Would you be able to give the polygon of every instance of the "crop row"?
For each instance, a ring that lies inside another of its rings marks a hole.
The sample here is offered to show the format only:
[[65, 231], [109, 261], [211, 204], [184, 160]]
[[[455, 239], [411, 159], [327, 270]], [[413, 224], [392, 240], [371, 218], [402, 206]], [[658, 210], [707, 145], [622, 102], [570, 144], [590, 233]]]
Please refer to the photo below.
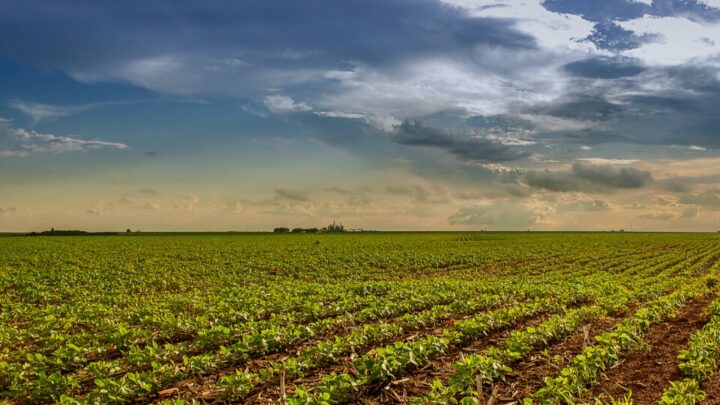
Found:
[[[498, 327], [511, 326], [520, 319], [511, 317], [507, 318], [499, 317], [500, 321], [493, 327], [493, 318], [480, 318], [477, 329], [464, 330], [462, 323], [457, 323], [450, 329], [445, 331], [441, 337], [430, 336], [416, 341], [404, 342], [397, 342], [393, 345], [374, 350], [374, 353], [363, 356], [352, 362], [358, 375], [342, 374], [331, 374], [323, 378], [321, 384], [310, 391], [298, 386], [294, 395], [287, 399], [291, 403], [330, 403], [351, 401], [365, 386], [375, 385], [396, 377], [397, 373], [402, 373], [405, 368], [418, 366], [428, 359], [441, 355], [451, 348], [460, 347], [467, 342]], [[607, 301], [616, 305], [616, 300]]]
[[544, 404], [573, 403], [583, 396], [588, 387], [594, 382], [603, 371], [614, 364], [630, 349], [639, 346], [645, 333], [652, 324], [660, 323], [675, 314], [680, 307], [696, 294], [707, 290], [708, 275], [700, 279], [681, 287], [675, 292], [659, 300], [648, 307], [637, 310], [634, 316], [620, 323], [612, 330], [595, 337], [597, 344], [584, 349], [582, 353], [575, 357], [570, 365], [562, 370], [558, 376], [546, 379], [545, 386], [536, 391], [527, 402]]
[[691, 337], [687, 349], [682, 351], [679, 357], [679, 367], [684, 379], [679, 381], [670, 382], [670, 387], [663, 393], [660, 403], [664, 405], [675, 405], [694, 404], [705, 400], [705, 394], [702, 390], [702, 386], [711, 380], [717, 369], [717, 363], [720, 358], [720, 299], [717, 299], [709, 308], [710, 320], [702, 329], [694, 333]]
[[[450, 301], [461, 301], [480, 290], [497, 292], [501, 285], [506, 293], [517, 287], [502, 284], [474, 283], [476, 289], [468, 288], [468, 283], [439, 283], [435, 282], [424, 286], [431, 292], [423, 296], [421, 285], [415, 284], [418, 295], [407, 300], [395, 300], [370, 307], [356, 314], [350, 314], [308, 325], [292, 325], [285, 327], [268, 322], [259, 324], [249, 323], [253, 327], [242, 330], [235, 330], [225, 327], [215, 327], [206, 332], [197, 332], [201, 337], [194, 346], [182, 345], [160, 345], [156, 343], [128, 350], [128, 355], [119, 361], [95, 361], [87, 366], [86, 370], [97, 376], [94, 381], [100, 391], [106, 391], [108, 386], [117, 386], [119, 391], [132, 393], [126, 386], [135, 386], [143, 393], [147, 387], [155, 387], [181, 377], [209, 371], [221, 364], [232, 364], [254, 355], [269, 353], [283, 347], [289, 347], [324, 330], [330, 330], [336, 325], [351, 325], [365, 320], [380, 319]], [[37, 353], [28, 358], [21, 371], [9, 369], [4, 371], [6, 375], [15, 375], [8, 391], [14, 396], [21, 397], [29, 395], [39, 399], [83, 389], [83, 381], [87, 376], [67, 375], [49, 371], [53, 365], [64, 369], [65, 364], [57, 364], [58, 359], [70, 359], [75, 366], [88, 360], [83, 354], [91, 350], [72, 344], [62, 352], [56, 351], [52, 360]], [[130, 372], [134, 369], [142, 371], [146, 368], [153, 368], [150, 372], [152, 384], [138, 382], [148, 373]], [[202, 352], [214, 347], [221, 347], [220, 351], [214, 355], [205, 353], [193, 356], [193, 352]], [[446, 294], [444, 290], [452, 290], [460, 285], [464, 288], [465, 294]], [[232, 341], [236, 336], [243, 339], [224, 348], [223, 343]], [[108, 379], [107, 377], [122, 372], [125, 376], [120, 379]]]
[[[217, 368], [220, 363], [233, 364], [247, 358], [247, 346], [240, 346], [241, 350], [238, 350], [238, 343], [228, 348], [224, 348], [215, 356], [205, 353], [190, 357], [183, 357], [182, 363], [166, 362], [141, 357], [138, 363], [149, 363], [153, 365], [152, 371], [142, 373], [129, 373], [120, 379], [96, 379], [96, 383], [99, 387], [85, 397], [92, 401], [105, 401], [141, 395], [178, 379], [211, 371]], [[255, 376], [251, 375], [241, 374], [240, 383], [233, 377], [226, 378], [221, 381], [221, 387], [231, 394], [242, 392], [259, 381], [253, 381]], [[567, 288], [567, 277], [572, 277], [572, 273], [563, 273], [564, 287], [560, 284], [554, 286], [543, 282], [541, 291], [545, 291], [545, 295], [560, 288]], [[521, 285], [511, 284], [512, 291], [524, 291]], [[289, 346], [297, 342], [281, 341], [277, 346]], [[285, 366], [292, 372], [294, 363], [288, 362]], [[411, 321], [419, 319], [411, 315], [407, 320]], [[302, 364], [298, 364], [295, 370], [302, 370]], [[254, 354], [272, 352], [268, 350], [263, 350]], [[125, 393], [122, 397], [118, 397], [116, 393]], [[646, 267], [653, 270], [652, 266]], [[268, 375], [266, 370], [263, 374]]]
[[[282, 374], [288, 379], [300, 376], [316, 367], [333, 362], [340, 356], [354, 354], [358, 348], [367, 348], [374, 344], [379, 343], [378, 338], [385, 340], [398, 335], [396, 331], [403, 330], [403, 324], [388, 324], [372, 325], [349, 335], [329, 340], [305, 351], [295, 358], [291, 358], [280, 363], [274, 364], [258, 373], [250, 373], [240, 369], [235, 375], [227, 376], [221, 380], [222, 385], [237, 396], [259, 384], [270, 380]], [[590, 285], [592, 289], [586, 289], [587, 300], [599, 298], [607, 305], [617, 307], [627, 304], [627, 295], [610, 294], [616, 289], [616, 283], [607, 283], [607, 278], [602, 275], [598, 275], [591, 278], [587, 278], [579, 285]], [[636, 266], [644, 267], [646, 272], [652, 272], [656, 267]], [[668, 265], [669, 261], [666, 260], [655, 266], [660, 267]], [[671, 274], [675, 270], [671, 265], [665, 271]], [[612, 300], [602, 299], [609, 295], [613, 296]], [[646, 283], [644, 278], [638, 278], [638, 282]], [[565, 289], [571, 286], [566, 280]], [[360, 347], [357, 342], [363, 342]]]
[[[462, 315], [472, 310], [472, 306], [464, 302], [457, 302], [452, 305], [434, 308], [424, 313], [414, 314], [407, 314], [390, 324], [381, 323], [368, 325], [352, 330], [350, 334], [342, 336], [336, 336], [300, 352], [297, 357], [292, 357], [279, 363], [271, 363], [269, 367], [256, 373], [240, 369], [234, 374], [222, 378], [219, 385], [226, 394], [230, 393], [234, 398], [242, 397], [245, 393], [258, 385], [269, 381], [283, 373], [286, 379], [301, 376], [311, 370], [322, 365], [332, 363], [341, 356], [354, 354], [358, 349], [366, 348], [404, 333], [415, 330], [419, 327], [425, 325], [431, 325], [435, 322], [453, 316]], [[567, 286], [567, 278], [572, 277], [572, 273], [566, 273], [563, 282]], [[521, 286], [515, 286], [515, 291], [525, 291]], [[550, 285], [545, 285], [546, 291], [553, 291], [557, 288], [547, 289]]]
[[424, 397], [413, 398], [413, 403], [419, 404], [434, 403], [440, 404], [451, 403], [456, 400], [463, 402], [471, 402], [480, 395], [478, 391], [483, 385], [488, 386], [512, 370], [511, 365], [539, 348], [560, 340], [579, 328], [580, 325], [610, 314], [615, 314], [626, 310], [631, 302], [639, 297], [641, 301], [657, 296], [673, 286], [677, 281], [671, 278], [662, 280], [650, 285], [644, 285], [640, 279], [635, 291], [611, 293], [599, 299], [595, 305], [569, 310], [565, 315], [556, 315], [536, 327], [529, 327], [523, 331], [516, 331], [496, 346], [488, 349], [484, 352], [468, 356], [453, 364], [455, 371], [445, 386], [439, 379], [433, 382], [431, 393]]
[[357, 310], [383, 296], [395, 299], [392, 294], [416, 288], [418, 283], [399, 282], [352, 283], [348, 286], [330, 288], [326, 285], [305, 283], [291, 288], [284, 286], [267, 290], [245, 289], [226, 287], [202, 296], [188, 296], [184, 294], [173, 296], [162, 294], [142, 298], [144, 302], [134, 304], [116, 300], [124, 298], [110, 295], [104, 296], [102, 300], [114, 299], [107, 304], [103, 302], [38, 307], [16, 304], [2, 309], [12, 308], [11, 312], [3, 314], [13, 320], [2, 326], [10, 325], [9, 329], [0, 330], [3, 345], [18, 347], [30, 344], [34, 352], [48, 353], [64, 345], [66, 336], [72, 336], [72, 343], [78, 346], [85, 346], [85, 341], [107, 337], [109, 342], [131, 328], [139, 336], [133, 336], [134, 340], [142, 342], [151, 339], [160, 343], [182, 340], [189, 336], [196, 336], [196, 331], [213, 326], [223, 326], [266, 319], [276, 324], [309, 322], [339, 313]]
[[[290, 385], [291, 395], [315, 387], [312, 381], [334, 369], [358, 371], [368, 382], [358, 385], [358, 394], [411, 370], [426, 356], [434, 359], [482, 336], [462, 329], [466, 322], [475, 322], [489, 314], [502, 315], [516, 307], [529, 311], [523, 319], [586, 311], [582, 305], [599, 305], [610, 296], [617, 297], [611, 304], [618, 308], [657, 293], [635, 287], [643, 280], [679, 284], [702, 273], [701, 265], [717, 250], [714, 238], [691, 235], [589, 235], [524, 234], [466, 234], [296, 235], [280, 238], [269, 235], [208, 237], [4, 238], [0, 244], [0, 401], [23, 402], [115, 403], [155, 401], [179, 387], [178, 398], [197, 396], [183, 389], [187, 379], [202, 385], [204, 394], [242, 402], [248, 394], [273, 390], [281, 377], [299, 379]], [[511, 320], [499, 326], [487, 318], [489, 331], [511, 329], [519, 323]], [[295, 391], [298, 380], [311, 382]], [[564, 300], [579, 308], [565, 309]], [[383, 364], [392, 372], [383, 376]], [[370, 381], [375, 372], [382, 377]]]

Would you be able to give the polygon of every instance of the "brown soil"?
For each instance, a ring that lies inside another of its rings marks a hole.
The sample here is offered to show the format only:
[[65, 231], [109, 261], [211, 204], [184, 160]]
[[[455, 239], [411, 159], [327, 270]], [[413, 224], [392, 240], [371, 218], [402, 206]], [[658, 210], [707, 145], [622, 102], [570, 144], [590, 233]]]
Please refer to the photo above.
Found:
[[392, 381], [380, 390], [376, 391], [379, 395], [366, 399], [366, 403], [392, 404], [400, 402], [409, 404], [409, 399], [413, 397], [427, 394], [434, 379], [438, 378], [445, 383], [454, 372], [453, 363], [460, 361], [463, 357], [470, 356], [485, 350], [502, 340], [508, 338], [513, 331], [522, 330], [528, 327], [536, 327], [544, 322], [554, 314], [548, 313], [539, 317], [521, 322], [506, 330], [491, 334], [467, 345], [461, 349], [448, 353], [441, 358], [431, 360], [425, 365], [408, 373], [402, 378]]
[[[509, 332], [503, 331], [484, 338], [479, 342], [455, 352], [449, 357], [430, 362], [426, 367], [411, 372], [411, 378], [405, 378], [392, 382], [387, 386], [374, 390], [376, 397], [367, 399], [367, 403], [397, 403], [397, 391], [393, 392], [395, 386], [401, 385], [406, 395], [416, 395], [427, 391], [429, 385], [436, 376], [449, 373], [452, 362], [459, 359], [462, 354], [480, 351], [502, 338], [502, 334]], [[216, 389], [212, 386], [218, 377], [225, 374], [222, 370], [204, 378], [195, 377], [171, 385], [167, 391], [174, 391], [167, 396], [174, 398], [187, 398], [204, 399], [212, 401], [218, 399]], [[293, 381], [287, 381], [286, 388], [288, 393], [292, 393], [295, 387], [301, 385], [312, 387], [315, 379], [319, 380], [319, 376], [332, 372], [342, 373], [346, 372], [351, 374], [355, 372], [348, 359], [340, 359], [339, 363], [329, 364], [311, 372], [311, 376]], [[250, 402], [261, 403], [273, 402], [270, 398], [279, 398], [279, 381], [272, 381], [268, 384], [264, 384], [246, 400]], [[244, 366], [252, 370], [260, 370], [269, 360], [280, 360], [290, 355], [290, 351], [297, 353], [298, 345], [286, 351], [252, 360]], [[435, 325], [412, 332], [402, 338], [411, 339], [416, 336], [439, 333], [442, 329]], [[536, 319], [531, 322], [522, 323], [514, 326], [516, 328], [541, 322], [544, 319]], [[317, 336], [299, 346], [305, 347], [317, 341]], [[457, 319], [452, 319], [439, 323], [445, 327], [449, 326]], [[591, 328], [591, 337], [595, 334]]]
[[[404, 393], [399, 396], [408, 398], [414, 395], [426, 393], [429, 389], [429, 385], [437, 376], [446, 379], [453, 371], [451, 366], [453, 362], [459, 360], [461, 356], [478, 352], [493, 344], [504, 336], [509, 331], [502, 331], [486, 337], [448, 355], [440, 359], [431, 361], [421, 369], [412, 371], [410, 377], [402, 378], [392, 382], [382, 390], [378, 389], [374, 391], [380, 397], [367, 400], [370, 402], [397, 403], [398, 392]], [[191, 378], [171, 385], [175, 391], [170, 396], [176, 398], [203, 398], [210, 399], [217, 398], [217, 388], [212, 385], [228, 371], [221, 370], [208, 376]], [[296, 386], [312, 387], [318, 383], [320, 376], [333, 372], [354, 374], [350, 359], [345, 358], [311, 371], [307, 377], [293, 381], [287, 381], [287, 392], [291, 394]], [[246, 400], [255, 403], [266, 403], [271, 402], [270, 398], [279, 398], [279, 381], [276, 379], [258, 387]], [[392, 340], [410, 340], [430, 334], [439, 335], [443, 329], [451, 326], [458, 318], [451, 318], [434, 325], [414, 331], [410, 331], [407, 335], [393, 338]], [[267, 356], [249, 362], [246, 366], [250, 371], [258, 371], [271, 360], [280, 360], [287, 357], [291, 353], [285, 352]], [[546, 318], [545, 316], [514, 325], [512, 329], [516, 329], [542, 322]], [[595, 329], [590, 327], [590, 336], [594, 335]], [[288, 350], [297, 352], [298, 346]], [[310, 341], [317, 342], [317, 337]], [[308, 346], [306, 341], [302, 346]], [[554, 375], [556, 370], [552, 369]], [[610, 326], [614, 325], [614, 320]]]
[[718, 367], [712, 380], [703, 386], [703, 390], [705, 391], [707, 395], [705, 401], [702, 402], [702, 404], [707, 405], [716, 405], [720, 404], [720, 370], [720, 359], [717, 363]]
[[[237, 369], [238, 365], [224, 365], [207, 375], [198, 375], [174, 383], [166, 387], [169, 394], [164, 397], [183, 398], [215, 398], [219, 391], [215, 384], [222, 376], [232, 373]], [[415, 328], [409, 328], [400, 335], [391, 337], [373, 346], [380, 346], [396, 341], [412, 340], [429, 335], [441, 336], [443, 330], [451, 327], [458, 320], [467, 319], [480, 313], [491, 311], [526, 302], [525, 300], [518, 300], [513, 296], [507, 296], [509, 301], [490, 306], [471, 314], [460, 314], [439, 320], [435, 323]], [[244, 363], [241, 368], [247, 372], [257, 373], [266, 368], [274, 361], [282, 361], [290, 357], [297, 355], [304, 350], [339, 333], [346, 334], [353, 328], [361, 328], [366, 324], [360, 323], [349, 327], [344, 327], [317, 335], [306, 341], [278, 352], [251, 359]], [[315, 379], [319, 382], [319, 376], [334, 372], [340, 373], [347, 372], [354, 372], [351, 366], [349, 367], [342, 364], [351, 364], [353, 357], [347, 356], [311, 370], [306, 378], [287, 382], [288, 388], [301, 384], [306, 384], [308, 379]], [[272, 380], [257, 387], [250, 395], [263, 397], [272, 396], [266, 391], [278, 391], [279, 376]], [[379, 322], [387, 322], [397, 317], [388, 317]], [[156, 397], [155, 392], [150, 397]], [[379, 321], [366, 323], [371, 324]], [[397, 316], [408, 314], [404, 313]]]
[[[440, 358], [429, 361], [422, 369], [407, 370], [400, 379], [381, 386], [368, 387], [355, 402], [363, 404], [398, 403], [398, 398], [404, 397], [409, 398], [409, 388], [401, 386], [406, 383], [414, 381], [417, 376], [429, 372], [432, 368], [444, 363], [449, 365], [453, 361], [459, 359], [462, 353], [471, 353], [483, 350], [506, 336], [513, 330], [540, 323], [549, 315], [541, 314], [530, 318], [503, 329], [487, 334], [468, 344], [464, 348], [449, 351]], [[311, 388], [319, 383], [321, 376], [326, 375], [331, 372], [352, 374], [356, 372], [349, 358], [348, 358], [335, 365], [317, 370], [304, 379], [298, 379], [287, 384], [287, 393], [294, 392], [296, 386]], [[246, 403], [265, 404], [276, 403], [280, 395], [278, 389], [279, 385], [265, 386], [261, 392], [252, 397], [246, 398]], [[424, 338], [429, 333], [417, 333], [412, 338]], [[442, 329], [438, 328], [429, 334], [441, 335]]]
[[705, 309], [712, 301], [712, 296], [694, 300], [683, 306], [676, 317], [661, 324], [653, 325], [646, 334], [640, 347], [631, 350], [615, 365], [606, 372], [604, 376], [600, 378], [587, 394], [586, 398], [594, 398], [604, 396], [620, 399], [631, 391], [634, 403], [645, 404], [657, 403], [670, 381], [683, 379], [677, 366], [679, 351], [686, 348], [691, 334], [702, 327], [709, 320]]
[[[585, 346], [592, 343], [592, 336], [601, 334], [611, 329], [624, 318], [623, 314], [612, 317], [603, 317], [581, 327], [561, 342], [539, 353], [533, 355], [517, 364], [512, 372], [506, 374], [506, 380], [498, 383], [494, 386], [498, 391], [498, 397], [503, 404], [522, 403], [522, 399], [530, 395], [535, 391], [543, 386], [546, 377], [557, 375], [559, 371], [570, 363], [574, 357], [580, 353]], [[590, 336], [590, 342], [586, 337]]]

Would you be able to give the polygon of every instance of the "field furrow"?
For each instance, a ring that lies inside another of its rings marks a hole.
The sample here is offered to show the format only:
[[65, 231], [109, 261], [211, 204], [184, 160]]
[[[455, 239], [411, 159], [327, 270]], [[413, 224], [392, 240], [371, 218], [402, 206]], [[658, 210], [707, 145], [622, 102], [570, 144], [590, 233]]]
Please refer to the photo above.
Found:
[[[517, 402], [527, 396], [537, 404], [622, 398], [620, 385], [632, 388], [641, 403], [672, 391], [671, 383], [687, 380], [689, 368], [706, 374], [702, 387], [710, 404], [715, 396], [708, 349], [714, 318], [701, 311], [718, 291], [720, 236], [712, 234], [566, 233], [410, 233], [283, 235], [141, 235], [109, 237], [3, 237], [0, 242], [0, 404], [60, 403], [65, 405], [147, 403], [182, 405], [196, 402], [300, 405], [356, 403], [470, 403], [480, 397], [500, 403]], [[641, 371], [661, 361], [663, 372], [652, 379]], [[678, 354], [687, 352], [701, 363], [677, 359]], [[652, 358], [643, 346], [660, 354]]]
[[670, 382], [681, 377], [678, 367], [678, 356], [681, 350], [686, 348], [691, 334], [704, 326], [709, 317], [705, 311], [707, 307], [713, 300], [713, 296], [705, 296], [693, 300], [681, 308], [676, 316], [661, 324], [653, 325], [646, 333], [639, 347], [631, 350], [617, 363], [610, 369], [606, 371], [586, 394], [585, 398], [600, 398], [609, 402], [613, 399], [618, 400], [631, 394], [633, 401], [639, 404], [653, 404], [659, 401], [665, 388]]

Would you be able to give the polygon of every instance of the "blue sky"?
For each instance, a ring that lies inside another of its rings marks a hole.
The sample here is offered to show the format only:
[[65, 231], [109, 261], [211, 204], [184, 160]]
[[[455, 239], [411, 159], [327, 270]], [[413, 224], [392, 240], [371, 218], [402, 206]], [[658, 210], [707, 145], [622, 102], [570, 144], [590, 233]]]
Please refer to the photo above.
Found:
[[720, 23], [719, 0], [544, 0], [218, 1], [0, 1], [0, 231], [55, 228], [175, 230], [263, 230], [278, 226], [320, 226], [336, 218], [350, 226], [378, 229], [574, 229], [715, 230], [720, 227]]

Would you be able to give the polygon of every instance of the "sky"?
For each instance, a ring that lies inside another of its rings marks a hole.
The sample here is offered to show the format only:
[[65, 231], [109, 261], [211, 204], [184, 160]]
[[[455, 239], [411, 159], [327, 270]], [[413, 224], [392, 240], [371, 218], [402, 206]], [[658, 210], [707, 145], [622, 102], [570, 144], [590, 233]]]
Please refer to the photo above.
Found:
[[720, 0], [242, 0], [127, 0], [0, 0], [0, 232], [57, 229], [172, 231], [270, 230], [277, 226], [321, 227], [335, 220], [352, 229], [398, 230], [573, 230], [720, 231]]

